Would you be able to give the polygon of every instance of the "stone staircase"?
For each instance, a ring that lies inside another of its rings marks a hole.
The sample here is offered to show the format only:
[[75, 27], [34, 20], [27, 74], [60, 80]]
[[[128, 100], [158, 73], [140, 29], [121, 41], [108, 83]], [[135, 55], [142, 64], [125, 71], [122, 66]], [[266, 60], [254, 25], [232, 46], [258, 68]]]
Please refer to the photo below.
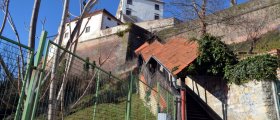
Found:
[[186, 96], [186, 102], [187, 116], [187, 120], [215, 120], [211, 118], [207, 113], [193, 97], [187, 93]]

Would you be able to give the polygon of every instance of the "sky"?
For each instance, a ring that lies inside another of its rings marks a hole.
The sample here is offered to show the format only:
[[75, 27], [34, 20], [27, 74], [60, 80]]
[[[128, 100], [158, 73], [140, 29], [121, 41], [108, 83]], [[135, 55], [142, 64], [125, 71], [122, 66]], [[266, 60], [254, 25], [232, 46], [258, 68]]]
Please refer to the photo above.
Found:
[[[44, 29], [48, 32], [48, 36], [56, 35], [58, 30], [58, 27], [60, 23], [62, 13], [63, 1], [64, 0], [41, 0], [41, 4], [39, 14], [37, 25], [36, 40], [36, 45], [38, 44], [39, 38], [40, 35], [43, 28], [43, 26], [41, 22], [42, 21], [46, 20], [46, 21], [44, 25]], [[34, 0], [10, 0], [10, 6], [9, 10], [12, 16], [19, 34], [21, 41], [23, 44], [27, 45], [28, 41], [28, 28], [30, 21], [30, 17], [31, 17]], [[103, 9], [103, 8], [107, 10], [114, 15], [115, 15], [119, 2], [119, 0], [99, 0], [98, 4], [96, 5], [94, 9]], [[70, 0], [70, 12], [75, 15], [79, 15], [79, 0]], [[3, 36], [5, 36], [11, 39], [16, 40], [16, 37], [13, 32], [9, 24], [6, 24], [3, 34]], [[4, 14], [1, 11], [0, 16], [0, 21], [2, 25], [2, 23]], [[164, 17], [170, 17], [171, 15], [170, 13], [166, 12], [164, 12]], [[238, 3], [242, 3], [246, 1], [244, 0], [237, 0]], [[165, 0], [165, 2], [171, 1], [169, 0]], [[224, 3], [227, 4], [229, 3]]]

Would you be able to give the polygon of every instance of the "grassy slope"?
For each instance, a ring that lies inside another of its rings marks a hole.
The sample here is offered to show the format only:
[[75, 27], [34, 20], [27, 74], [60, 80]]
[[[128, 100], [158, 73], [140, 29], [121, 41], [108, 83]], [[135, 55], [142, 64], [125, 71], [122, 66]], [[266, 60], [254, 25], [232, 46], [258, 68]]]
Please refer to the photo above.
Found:
[[[96, 116], [96, 120], [121, 120], [125, 119], [126, 102], [124, 101], [122, 101], [118, 103], [106, 103], [98, 104], [97, 107]], [[138, 96], [134, 94], [132, 97], [131, 115], [133, 120], [144, 120], [145, 118], [145, 109], [147, 110], [146, 113], [146, 118], [149, 120], [154, 120], [156, 119], [154, 115], [151, 114], [153, 113], [148, 112], [147, 108], [144, 105], [142, 100], [140, 100]], [[67, 120], [92, 120], [93, 112], [93, 106], [90, 106], [86, 108], [73, 113], [65, 118]]]
[[[259, 53], [268, 52], [266, 51], [271, 51], [273, 49], [278, 49], [276, 48], [280, 49], [280, 30], [273, 30], [275, 31], [271, 31], [263, 35], [260, 40], [256, 43], [256, 48], [255, 46], [254, 52]], [[248, 52], [250, 44], [250, 41], [246, 41], [244, 42], [243, 42], [235, 44], [231, 44], [230, 47], [235, 52]]]

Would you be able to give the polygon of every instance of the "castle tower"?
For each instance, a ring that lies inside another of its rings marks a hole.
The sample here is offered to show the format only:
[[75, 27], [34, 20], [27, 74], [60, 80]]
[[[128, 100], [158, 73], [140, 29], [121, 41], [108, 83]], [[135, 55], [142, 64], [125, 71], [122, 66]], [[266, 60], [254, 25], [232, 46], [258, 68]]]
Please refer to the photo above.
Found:
[[143, 21], [160, 19], [163, 17], [163, 8], [164, 2], [163, 2], [160, 0], [120, 0], [120, 1], [116, 15], [116, 19], [117, 18], [123, 22], [134, 22], [132, 23], [141, 22]]

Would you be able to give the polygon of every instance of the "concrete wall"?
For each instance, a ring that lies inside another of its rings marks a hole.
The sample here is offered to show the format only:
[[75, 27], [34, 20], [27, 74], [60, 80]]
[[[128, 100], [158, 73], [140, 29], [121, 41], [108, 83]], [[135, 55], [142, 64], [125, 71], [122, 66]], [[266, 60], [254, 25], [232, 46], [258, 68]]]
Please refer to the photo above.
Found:
[[[132, 5], [128, 4], [127, 5], [127, 0], [121, 0], [120, 3], [119, 8], [118, 8], [116, 17], [119, 19], [121, 18], [121, 14], [126, 14], [126, 9], [131, 9], [131, 17], [132, 15], [134, 19], [135, 17], [138, 23], [139, 22], [150, 20], [154, 20], [155, 13], [156, 14], [158, 14], [160, 18], [163, 18], [163, 3], [156, 0], [132, 0]], [[159, 10], [155, 10], [155, 4], [158, 4], [159, 6]]]
[[[279, 28], [280, 22], [280, 0], [255, 0], [250, 2], [233, 7], [213, 14], [208, 16], [206, 20], [207, 24], [208, 24], [207, 29], [208, 33], [218, 36], [222, 36], [222, 41], [229, 44], [232, 43], [245, 41], [251, 32], [250, 28], [260, 26], [259, 24], [263, 24], [261, 28], [258, 33], [266, 33], [267, 31]], [[172, 28], [167, 29], [160, 32], [158, 34], [160, 38], [168, 40], [171, 37], [176, 37], [178, 36], [183, 37], [190, 38], [194, 37], [199, 38], [200, 34], [200, 28], [198, 20], [188, 22], [179, 24]], [[254, 22], [257, 25], [253, 25]]]
[[153, 20], [141, 22], [135, 23], [137, 25], [151, 32], [157, 32], [164, 29], [172, 27], [176, 26], [174, 25], [180, 23], [178, 22], [180, 21], [175, 18], [168, 18], [166, 19]]
[[188, 77], [185, 81], [186, 85], [210, 107], [214, 111], [224, 120], [277, 120], [277, 113], [273, 93], [274, 90], [272, 86], [273, 82], [269, 81], [255, 82], [250, 82], [241, 86], [235, 85], [234, 84], [229, 86], [223, 85], [223, 80], [221, 80], [205, 77], [201, 77], [193, 79]]

